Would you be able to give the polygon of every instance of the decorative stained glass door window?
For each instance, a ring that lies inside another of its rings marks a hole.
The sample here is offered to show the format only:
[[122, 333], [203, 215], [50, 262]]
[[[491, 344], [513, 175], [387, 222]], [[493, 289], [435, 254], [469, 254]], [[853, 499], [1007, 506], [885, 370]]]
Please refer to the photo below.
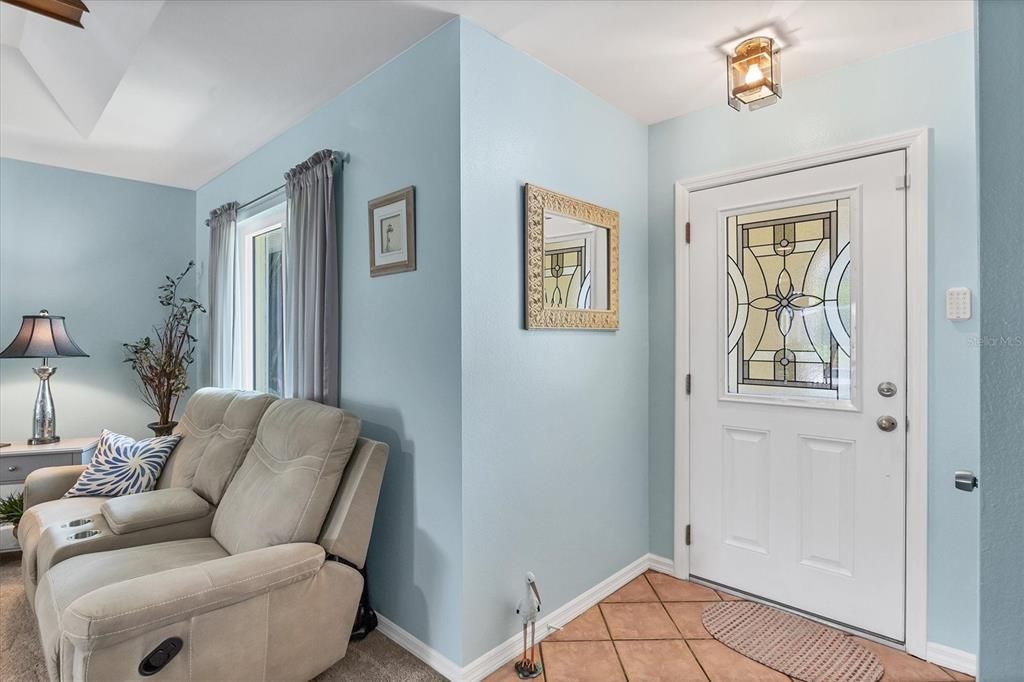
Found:
[[727, 394], [740, 396], [812, 399], [836, 402], [851, 402], [854, 325], [851, 295], [851, 271], [850, 198], [845, 198], [735, 215], [726, 217]]

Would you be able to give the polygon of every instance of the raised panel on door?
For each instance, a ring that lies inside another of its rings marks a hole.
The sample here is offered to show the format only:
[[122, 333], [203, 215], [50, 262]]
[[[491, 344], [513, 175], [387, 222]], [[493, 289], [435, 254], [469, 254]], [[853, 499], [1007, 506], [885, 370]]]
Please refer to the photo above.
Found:
[[815, 436], [801, 435], [799, 451], [801, 523], [800, 532], [800, 560], [803, 565], [844, 576], [852, 576], [854, 568], [855, 528], [856, 445], [853, 441]]
[[724, 542], [734, 547], [764, 554], [769, 553], [769, 521], [770, 489], [769, 483], [770, 461], [770, 433], [763, 431], [725, 426], [723, 430], [723, 468], [722, 489]]

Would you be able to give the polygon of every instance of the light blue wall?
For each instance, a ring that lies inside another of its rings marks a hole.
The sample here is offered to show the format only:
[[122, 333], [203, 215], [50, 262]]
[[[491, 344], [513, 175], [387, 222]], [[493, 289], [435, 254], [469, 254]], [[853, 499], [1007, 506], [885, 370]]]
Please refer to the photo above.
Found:
[[978, 320], [950, 323], [944, 317], [944, 289], [954, 286], [978, 287], [978, 211], [974, 97], [974, 42], [970, 31], [862, 62], [827, 75], [789, 84], [779, 104], [753, 113], [735, 113], [723, 103], [650, 127], [650, 197], [651, 441], [650, 484], [652, 552], [673, 556], [673, 357], [674, 330], [673, 181], [741, 167], [922, 127], [932, 127], [930, 207], [930, 352], [929, 554], [928, 640], [972, 652], [977, 652], [978, 496], [955, 492], [951, 477], [956, 468], [976, 469], [979, 459], [979, 352], [969, 341], [979, 332]]
[[[205, 262], [208, 251], [208, 231], [203, 223], [210, 210], [230, 200], [245, 202], [282, 183], [283, 173], [321, 148], [332, 148], [352, 155], [341, 176], [341, 405], [362, 417], [364, 434], [388, 442], [391, 450], [368, 562], [373, 603], [380, 613], [455, 661], [461, 656], [461, 627], [457, 615], [461, 607], [462, 576], [460, 470], [459, 71], [459, 24], [449, 23], [199, 190], [195, 216], [197, 254]], [[369, 278], [367, 201], [409, 185], [416, 185], [417, 271], [383, 277]]]
[[[66, 316], [68, 332], [91, 357], [56, 359], [50, 363], [59, 368], [51, 382], [57, 413], [57, 433], [65, 438], [98, 435], [102, 427], [138, 437], [152, 435], [146, 427], [157, 415], [141, 402], [131, 369], [124, 364], [121, 344], [152, 334], [151, 327], [163, 318], [156, 291], [165, 273], [181, 272], [193, 256], [194, 192], [2, 158], [0, 162], [0, 349], [15, 337], [22, 315], [37, 313], [41, 308]], [[31, 435], [32, 406], [39, 381], [30, 369], [39, 365], [39, 360], [0, 360], [0, 440], [22, 442]], [[192, 293], [192, 280], [186, 281], [186, 293]]]
[[1024, 674], [1024, 464], [1024, 257], [1024, 104], [1018, 84], [1024, 81], [1024, 58], [1020, 51], [1020, 40], [1024, 33], [1024, 3], [984, 0], [977, 6], [981, 247], [981, 412], [980, 635], [980, 680], [1018, 681]]
[[[513, 611], [527, 570], [535, 571], [547, 614], [648, 552], [647, 475], [647, 344], [647, 128], [574, 83], [470, 23], [462, 22], [461, 79], [462, 115], [462, 388], [463, 424], [464, 660], [465, 664], [517, 632], [520, 624]], [[523, 330], [523, 183], [534, 183], [617, 210], [621, 220], [620, 331], [614, 332]]]

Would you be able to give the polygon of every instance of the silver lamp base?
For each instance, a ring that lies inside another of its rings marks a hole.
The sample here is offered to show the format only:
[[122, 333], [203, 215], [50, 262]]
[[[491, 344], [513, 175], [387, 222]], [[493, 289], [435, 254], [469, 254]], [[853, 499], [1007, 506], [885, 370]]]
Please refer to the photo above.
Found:
[[44, 366], [32, 369], [40, 380], [39, 387], [33, 409], [33, 427], [32, 436], [28, 441], [28, 445], [36, 445], [56, 443], [60, 441], [60, 437], [56, 435], [56, 427], [55, 410], [49, 385], [49, 379], [55, 373], [57, 368], [49, 366], [44, 358]]

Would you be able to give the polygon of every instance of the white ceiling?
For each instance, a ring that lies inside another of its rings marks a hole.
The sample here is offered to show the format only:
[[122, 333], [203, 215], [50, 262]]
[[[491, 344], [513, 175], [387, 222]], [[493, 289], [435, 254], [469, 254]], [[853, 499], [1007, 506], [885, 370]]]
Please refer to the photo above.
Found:
[[0, 154], [13, 158], [189, 188], [199, 187], [459, 13], [574, 80], [642, 122], [652, 123], [724, 101], [724, 62], [715, 46], [768, 25], [786, 35], [790, 44], [782, 55], [786, 84], [853, 62], [972, 27], [973, 11], [971, 0], [832, 0], [632, 1], [420, 0], [410, 2], [302, 0], [89, 0], [84, 31], [0, 4]]
[[789, 46], [782, 53], [782, 69], [784, 84], [829, 71], [841, 66], [973, 27], [973, 1], [967, 0], [725, 0], [588, 2], [519, 0], [511, 1], [439, 0], [425, 4], [462, 15], [560, 72], [644, 123], [654, 123], [715, 104], [725, 105], [725, 62], [717, 45], [769, 25], [789, 36]]
[[[201, 186], [450, 19], [452, 15], [429, 7], [403, 3], [270, 0], [148, 0], [87, 0], [90, 13], [83, 17], [84, 30], [55, 22], [6, 4], [0, 5], [0, 154], [13, 158], [189, 188]], [[149, 27], [135, 14], [154, 13]]]

